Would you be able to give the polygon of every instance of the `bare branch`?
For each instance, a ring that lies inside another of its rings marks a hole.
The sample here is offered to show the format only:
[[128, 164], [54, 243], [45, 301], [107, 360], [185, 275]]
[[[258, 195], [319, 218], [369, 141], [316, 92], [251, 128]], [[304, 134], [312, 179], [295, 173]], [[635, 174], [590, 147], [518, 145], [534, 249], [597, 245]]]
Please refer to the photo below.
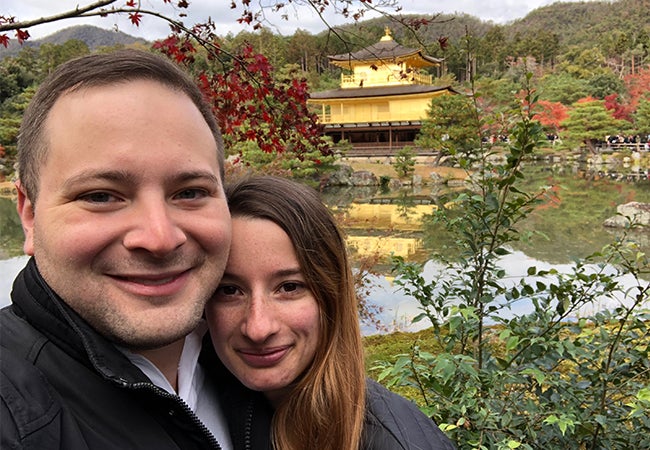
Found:
[[99, 0], [84, 7], [78, 7], [72, 10], [54, 15], [26, 21], [22, 21], [7, 23], [0, 23], [0, 32], [29, 28], [37, 25], [54, 22], [64, 19], [78, 17], [82, 17], [88, 15], [99, 15], [105, 13], [88, 14], [88, 13], [112, 4], [118, 0]]

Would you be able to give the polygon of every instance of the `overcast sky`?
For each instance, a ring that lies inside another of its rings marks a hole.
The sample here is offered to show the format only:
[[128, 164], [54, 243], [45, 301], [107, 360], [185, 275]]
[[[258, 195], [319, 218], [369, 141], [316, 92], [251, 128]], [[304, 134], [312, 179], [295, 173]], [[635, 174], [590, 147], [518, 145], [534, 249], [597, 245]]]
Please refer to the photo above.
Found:
[[[541, 6], [556, 3], [556, 0], [400, 0], [404, 14], [415, 13], [433, 14], [440, 13], [466, 13], [484, 20], [502, 24], [523, 17], [529, 12]], [[82, 24], [93, 24], [107, 29], [116, 28], [129, 34], [152, 40], [164, 37], [169, 34], [169, 28], [163, 21], [153, 17], [144, 17], [139, 29], [130, 24], [126, 18], [118, 19], [111, 16], [105, 18], [73, 19], [33, 27], [28, 30], [33, 38], [40, 38], [65, 27]], [[183, 19], [187, 26], [204, 20], [209, 16], [218, 25], [217, 34], [224, 35], [229, 32], [237, 33], [243, 30], [253, 31], [251, 27], [239, 25], [236, 20], [241, 9], [231, 10], [229, 0], [190, 0], [189, 17]], [[0, 5], [0, 15], [13, 16], [22, 21], [48, 16], [92, 3], [92, 0], [1, 0]], [[290, 19], [286, 22], [278, 17], [270, 19], [276, 27], [274, 31], [290, 36], [298, 27], [315, 34], [325, 29], [325, 25], [313, 11], [306, 8], [297, 10], [290, 6], [287, 10]], [[173, 15], [174, 13], [170, 6], [163, 4], [163, 0], [142, 0], [142, 7]], [[344, 19], [339, 15], [329, 15], [332, 25], [343, 23]], [[253, 0], [251, 4], [263, 3], [268, 4], [274, 0]], [[566, 2], [579, 0], [563, 0]], [[367, 18], [374, 17], [368, 14]]]

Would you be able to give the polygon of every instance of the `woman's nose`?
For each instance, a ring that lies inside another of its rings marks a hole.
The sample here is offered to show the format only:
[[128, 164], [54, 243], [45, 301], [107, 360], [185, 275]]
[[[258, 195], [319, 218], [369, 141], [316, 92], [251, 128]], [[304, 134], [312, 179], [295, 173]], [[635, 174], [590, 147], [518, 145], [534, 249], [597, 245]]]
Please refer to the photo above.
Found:
[[272, 305], [260, 294], [255, 294], [252, 298], [248, 309], [247, 316], [242, 323], [242, 333], [252, 341], [260, 343], [265, 341], [271, 336], [277, 332], [279, 328], [279, 324], [276, 318]]

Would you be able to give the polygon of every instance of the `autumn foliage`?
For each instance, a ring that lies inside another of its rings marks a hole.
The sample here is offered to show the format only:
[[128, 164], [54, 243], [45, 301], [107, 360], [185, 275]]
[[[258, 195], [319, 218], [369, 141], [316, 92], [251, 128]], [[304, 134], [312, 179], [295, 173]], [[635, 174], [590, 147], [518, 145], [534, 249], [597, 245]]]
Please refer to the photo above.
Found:
[[[203, 27], [201, 40], [203, 49], [208, 51], [199, 52], [196, 43], [196, 33], [185, 35], [178, 33], [154, 44], [154, 48], [160, 51], [195, 73], [199, 85], [212, 105], [227, 143], [254, 141], [261, 150], [270, 153], [293, 152], [299, 159], [306, 153], [315, 149], [325, 154], [330, 151], [321, 136], [321, 127], [316, 123], [317, 117], [307, 109], [308, 88], [306, 79], [296, 76], [278, 80], [274, 76], [274, 69], [265, 56], [254, 51], [251, 45], [247, 44], [241, 47], [236, 54], [227, 54], [222, 50], [217, 37], [213, 35]], [[208, 68], [197, 70], [197, 66], [206, 66], [195, 64], [197, 58], [204, 58]]]
[[[596, 140], [610, 133], [647, 134], [649, 124], [644, 107], [650, 91], [650, 74], [647, 33], [640, 32], [633, 36], [622, 35], [608, 47], [604, 43], [584, 51], [564, 47], [553, 33], [548, 33], [544, 52], [540, 50], [540, 34], [534, 31], [530, 40], [523, 35], [510, 43], [502, 26], [496, 26], [483, 36], [473, 34], [466, 24], [463, 38], [429, 26], [440, 21], [438, 15], [402, 15], [398, 0], [304, 0], [257, 2], [246, 0], [230, 0], [229, 7], [239, 13], [236, 21], [257, 30], [268, 23], [266, 12], [280, 13], [275, 16], [291, 22], [295, 17], [291, 12], [303, 7], [319, 14], [334, 13], [354, 21], [362, 19], [366, 11], [382, 12], [396, 30], [409, 30], [402, 44], [414, 46], [426, 43], [435, 43], [428, 50], [444, 58], [443, 73], [455, 82], [454, 76], [458, 76], [461, 88], [472, 72], [493, 84], [485, 95], [477, 99], [477, 104], [490, 120], [483, 123], [481, 130], [485, 135], [508, 137], [511, 125], [506, 113], [510, 108], [521, 70], [538, 75], [540, 97], [534, 116], [548, 132], [564, 137], [570, 135], [568, 114], [581, 103], [594, 101], [593, 96], [604, 101], [604, 108], [616, 122], [604, 121], [605, 128], [590, 130]], [[123, 16], [136, 28], [147, 20], [162, 20], [170, 25], [171, 35], [155, 43], [155, 48], [189, 70], [194, 76], [212, 105], [231, 153], [253, 144], [263, 152], [309, 161], [321, 168], [319, 158], [330, 153], [314, 114], [307, 106], [308, 86], [302, 72], [286, 70], [296, 61], [272, 59], [279, 67], [273, 67], [268, 58], [248, 44], [232, 47], [215, 34], [215, 26], [209, 18], [190, 27], [184, 23], [192, 3], [185, 0], [88, 0], [67, 11], [33, 20], [23, 20], [0, 13], [0, 45], [7, 46], [11, 39], [21, 43], [30, 38], [29, 30], [38, 25], [74, 17], [78, 18]], [[343, 29], [333, 29], [324, 21], [329, 30], [327, 45], [337, 46], [335, 40], [344, 38]], [[613, 72], [607, 64], [631, 60], [632, 69]], [[360, 43], [348, 36], [349, 41], [335, 52], [346, 51]], [[314, 52], [308, 57], [324, 66], [323, 53]], [[644, 0], [625, 0], [634, 10]], [[529, 20], [539, 20], [539, 15], [531, 14]], [[606, 31], [613, 36], [618, 27]], [[9, 80], [5, 84], [8, 90], [13, 89]], [[617, 130], [611, 132], [610, 125], [616, 125]], [[311, 77], [322, 75], [311, 71]], [[318, 41], [310, 40], [311, 48]], [[311, 70], [304, 63], [303, 70]]]
[[568, 107], [559, 102], [552, 102], [543, 100], [539, 100], [535, 107], [535, 113], [533, 118], [541, 123], [542, 126], [547, 130], [554, 132], [555, 134], [559, 134], [561, 127], [561, 123], [568, 118]]

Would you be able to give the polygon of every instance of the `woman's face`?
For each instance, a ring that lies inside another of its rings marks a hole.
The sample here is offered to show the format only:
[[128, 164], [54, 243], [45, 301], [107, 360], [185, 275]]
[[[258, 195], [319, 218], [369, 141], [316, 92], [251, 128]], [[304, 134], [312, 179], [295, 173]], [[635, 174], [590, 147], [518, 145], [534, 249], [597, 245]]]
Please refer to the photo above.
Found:
[[248, 388], [264, 392], [273, 403], [280, 401], [290, 385], [305, 371], [312, 361], [318, 344], [320, 327], [318, 304], [312, 293], [307, 287], [291, 241], [286, 233], [276, 224], [268, 220], [234, 217], [232, 223], [232, 244], [224, 276], [215, 295], [206, 308], [206, 315], [213, 343], [218, 355], [228, 369]]

